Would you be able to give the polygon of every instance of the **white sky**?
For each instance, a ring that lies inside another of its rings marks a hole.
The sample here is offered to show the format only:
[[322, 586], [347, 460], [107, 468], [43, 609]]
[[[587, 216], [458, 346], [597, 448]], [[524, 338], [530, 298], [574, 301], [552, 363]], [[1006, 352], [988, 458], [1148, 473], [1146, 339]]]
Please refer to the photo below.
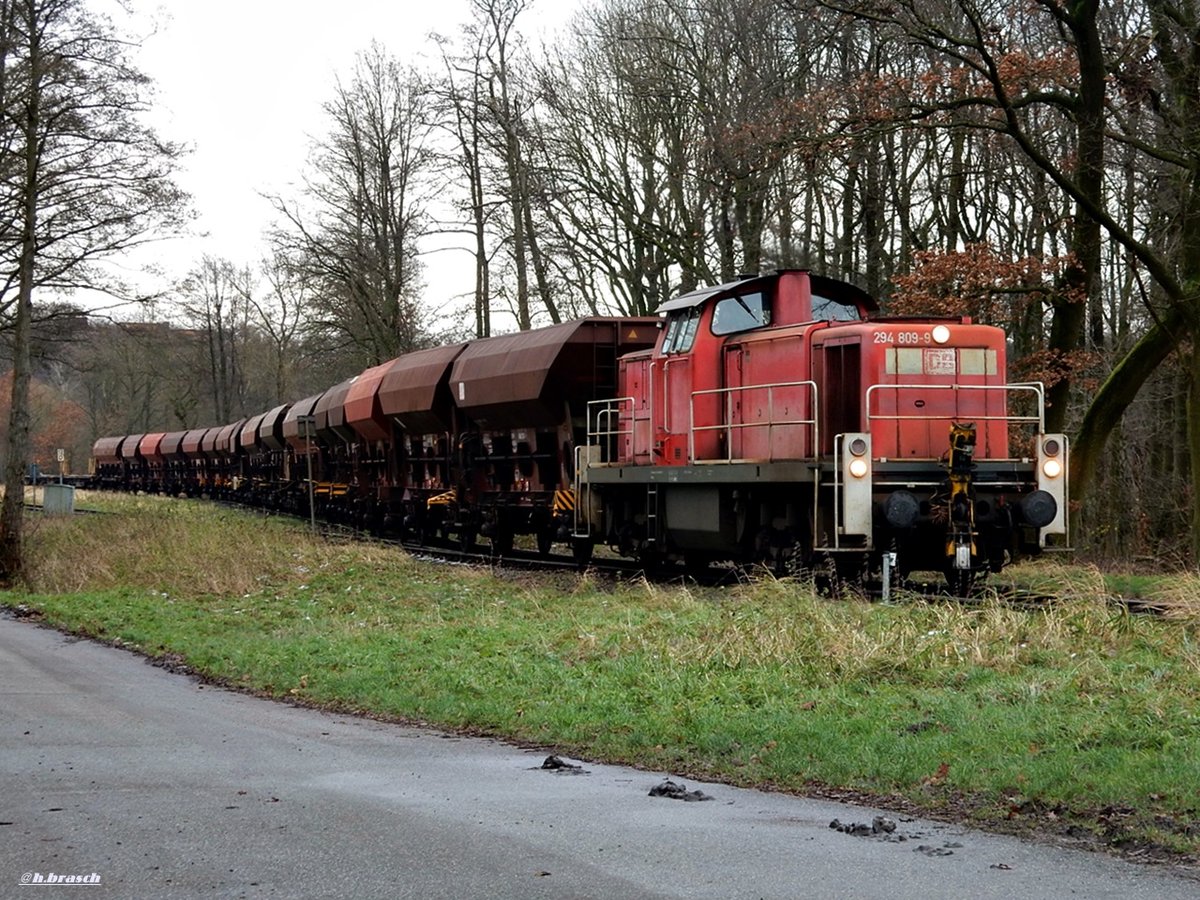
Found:
[[[431, 30], [453, 38], [469, 17], [468, 0], [128, 0], [136, 14], [132, 26], [145, 39], [137, 57], [141, 69], [156, 82], [154, 125], [163, 137], [191, 147], [177, 181], [194, 197], [196, 237], [159, 244], [125, 261], [136, 270], [147, 257], [163, 267], [166, 276], [182, 277], [205, 253], [241, 264], [254, 264], [266, 250], [261, 235], [276, 218], [264, 194], [294, 195], [313, 137], [326, 131], [320, 107], [331, 95], [335, 76], [348, 77], [358, 53], [377, 40], [403, 63], [436, 67], [437, 50], [427, 38]], [[447, 250], [426, 254], [427, 305], [444, 307], [450, 296], [473, 291], [473, 266], [465, 251]], [[517, 22], [526, 29], [552, 27], [565, 22], [578, 0], [538, 0]], [[91, 0], [97, 9], [109, 9], [113, 0]], [[114, 13], [119, 27], [131, 21]]]

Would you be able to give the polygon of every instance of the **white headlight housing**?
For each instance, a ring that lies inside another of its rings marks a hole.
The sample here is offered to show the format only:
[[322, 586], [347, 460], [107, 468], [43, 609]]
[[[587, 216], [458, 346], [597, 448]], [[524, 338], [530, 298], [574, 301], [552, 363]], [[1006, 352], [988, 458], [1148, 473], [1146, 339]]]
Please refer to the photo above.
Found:
[[1067, 438], [1064, 434], [1043, 435], [1037, 447], [1038, 461], [1037, 477], [1039, 490], [1047, 492], [1053, 499], [1057, 510], [1054, 520], [1040, 529], [1041, 542], [1044, 547], [1046, 535], [1063, 535], [1064, 546], [1069, 543], [1069, 518], [1067, 514], [1069, 487], [1068, 483], [1069, 475], [1068, 463], [1069, 457], [1069, 448]]

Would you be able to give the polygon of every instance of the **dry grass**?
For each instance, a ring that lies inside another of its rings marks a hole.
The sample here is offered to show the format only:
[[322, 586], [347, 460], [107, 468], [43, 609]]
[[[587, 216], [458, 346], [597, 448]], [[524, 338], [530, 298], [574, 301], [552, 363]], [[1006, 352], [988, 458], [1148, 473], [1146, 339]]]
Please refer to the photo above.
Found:
[[[970, 666], [1007, 674], [1037, 663], [1069, 665], [1083, 657], [1113, 657], [1138, 644], [1152, 623], [1108, 602], [1096, 573], [1075, 571], [1058, 599], [1031, 611], [1013, 606], [996, 597], [972, 603], [902, 594], [888, 607], [858, 599], [830, 601], [793, 582], [767, 580], [728, 591], [720, 603], [719, 615], [707, 619], [704, 628], [683, 634], [672, 628], [637, 628], [636, 639], [643, 648], [685, 664], [708, 661], [730, 668], [785, 665], [808, 668], [825, 677], [858, 678], [902, 673], [918, 680]], [[701, 601], [674, 593], [674, 609], [681, 614], [687, 605]], [[1043, 573], [1042, 590], [1049, 591], [1051, 575]]]
[[1200, 622], [1200, 577], [1195, 574], [1185, 574], [1165, 577], [1160, 587], [1144, 601], [1145, 605], [1155, 609], [1165, 617], [1178, 621]]
[[[126, 587], [154, 589], [175, 596], [229, 595], [240, 596], [261, 588], [265, 584], [303, 580], [308, 574], [337, 565], [343, 549], [275, 521], [203, 503], [153, 496], [91, 497], [81, 491], [76, 508], [99, 508], [99, 516], [35, 518], [28, 546], [28, 580], [31, 591], [58, 594]], [[356, 556], [370, 547], [357, 549]]]

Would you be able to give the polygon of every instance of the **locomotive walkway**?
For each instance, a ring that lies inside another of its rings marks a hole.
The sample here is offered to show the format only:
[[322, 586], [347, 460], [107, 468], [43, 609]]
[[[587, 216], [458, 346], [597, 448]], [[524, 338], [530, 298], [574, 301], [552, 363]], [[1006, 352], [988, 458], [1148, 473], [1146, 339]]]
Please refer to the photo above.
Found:
[[[296, 708], [222, 690], [155, 667], [136, 656], [0, 615], [0, 897], [60, 895], [73, 883], [72, 896], [96, 897], [731, 898], [1077, 897], [1167, 900], [1196, 897], [1200, 884], [1188, 872], [1149, 867], [932, 822], [894, 817], [895, 832], [861, 837], [830, 829], [830, 821], [871, 823], [880, 811], [687, 781], [714, 799], [693, 804], [648, 795], [664, 776], [615, 766], [584, 764], [585, 774], [541, 769], [546, 752]], [[54, 887], [51, 877], [83, 879]]]

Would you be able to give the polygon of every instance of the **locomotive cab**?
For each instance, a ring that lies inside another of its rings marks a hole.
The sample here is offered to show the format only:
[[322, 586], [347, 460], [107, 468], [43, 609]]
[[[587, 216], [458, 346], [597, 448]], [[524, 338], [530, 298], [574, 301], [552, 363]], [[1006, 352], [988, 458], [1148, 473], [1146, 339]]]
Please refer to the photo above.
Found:
[[782, 430], [768, 436], [762, 428], [779, 408], [785, 417], [797, 418], [811, 402], [805, 383], [809, 381], [810, 332], [831, 322], [861, 320], [878, 308], [871, 297], [853, 286], [800, 271], [787, 271], [690, 292], [662, 305], [666, 321], [654, 350], [622, 359], [620, 393], [625, 405], [604, 414], [620, 416], [622, 433], [627, 435], [620, 461], [625, 464], [678, 466], [762, 455], [792, 458], [809, 455], [792, 446]]

